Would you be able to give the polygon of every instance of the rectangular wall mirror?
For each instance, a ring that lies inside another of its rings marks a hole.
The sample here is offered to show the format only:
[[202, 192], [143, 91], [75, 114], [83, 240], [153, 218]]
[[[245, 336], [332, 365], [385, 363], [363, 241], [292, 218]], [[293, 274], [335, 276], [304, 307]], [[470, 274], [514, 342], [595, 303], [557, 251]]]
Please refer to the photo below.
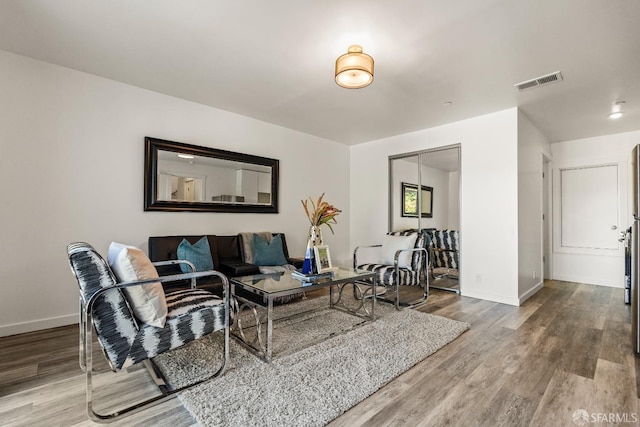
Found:
[[145, 146], [144, 211], [197, 211], [253, 213], [278, 213], [278, 191], [279, 161], [274, 159], [146, 137]]

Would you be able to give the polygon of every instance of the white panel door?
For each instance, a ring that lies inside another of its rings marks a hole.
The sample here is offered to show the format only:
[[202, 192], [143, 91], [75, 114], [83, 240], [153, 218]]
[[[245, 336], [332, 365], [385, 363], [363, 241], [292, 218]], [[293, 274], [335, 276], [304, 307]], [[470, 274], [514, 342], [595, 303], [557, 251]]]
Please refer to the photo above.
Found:
[[561, 247], [566, 248], [600, 249], [618, 250], [619, 246], [618, 237], [618, 212], [619, 208], [618, 177], [618, 165], [605, 165], [599, 166], [560, 170], [561, 192]]

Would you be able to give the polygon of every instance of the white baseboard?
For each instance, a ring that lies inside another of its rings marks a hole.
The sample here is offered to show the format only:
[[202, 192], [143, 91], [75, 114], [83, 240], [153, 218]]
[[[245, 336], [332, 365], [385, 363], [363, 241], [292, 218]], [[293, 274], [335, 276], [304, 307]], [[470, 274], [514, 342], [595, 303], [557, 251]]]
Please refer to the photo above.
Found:
[[593, 278], [588, 277], [584, 277], [569, 275], [563, 275], [553, 274], [553, 280], [564, 281], [578, 283], [595, 285], [611, 287], [618, 288], [624, 288], [624, 284], [625, 283], [611, 280], [593, 280]]
[[0, 325], [0, 337], [2, 337], [19, 334], [52, 328], [78, 323], [78, 317], [77, 313], [72, 315], [69, 315], [26, 322], [7, 325]]
[[474, 291], [466, 291], [463, 289], [461, 289], [461, 295], [474, 298], [496, 302], [515, 306], [519, 306], [519, 300], [516, 298], [512, 298], [499, 295]]
[[528, 299], [544, 287], [544, 283], [542, 280], [532, 288], [523, 294], [519, 297], [519, 305], [521, 305]]

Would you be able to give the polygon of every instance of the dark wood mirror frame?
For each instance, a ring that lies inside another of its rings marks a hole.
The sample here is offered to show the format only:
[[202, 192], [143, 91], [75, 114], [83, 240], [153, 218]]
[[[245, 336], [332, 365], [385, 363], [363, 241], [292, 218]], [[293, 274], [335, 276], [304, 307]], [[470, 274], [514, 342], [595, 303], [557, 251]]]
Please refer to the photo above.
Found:
[[[147, 137], [145, 137], [144, 193], [144, 211], [185, 211], [208, 212], [246, 213], [278, 213], [278, 198], [279, 160], [234, 152]], [[270, 168], [271, 178], [270, 195], [270, 203], [258, 203], [220, 202], [173, 200], [158, 200], [158, 170], [159, 150], [196, 156], [200, 156], [254, 165]]]

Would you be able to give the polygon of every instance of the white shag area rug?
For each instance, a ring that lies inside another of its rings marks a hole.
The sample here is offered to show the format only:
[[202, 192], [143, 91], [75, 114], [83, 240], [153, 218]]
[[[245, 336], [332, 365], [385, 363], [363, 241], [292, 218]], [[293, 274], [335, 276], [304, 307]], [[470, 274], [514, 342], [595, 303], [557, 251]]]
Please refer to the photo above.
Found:
[[[276, 354], [270, 364], [264, 363], [231, 338], [230, 363], [224, 375], [180, 394], [181, 401], [201, 426], [323, 426], [372, 394], [393, 379], [455, 339], [469, 328], [469, 324], [409, 309], [397, 311], [387, 304], [378, 303], [376, 308], [377, 320], [336, 335], [334, 330], [341, 326], [350, 329], [362, 320], [343, 312], [326, 308], [328, 300], [325, 296], [279, 307], [286, 314], [295, 307], [316, 308], [319, 312], [274, 325], [274, 347]], [[153, 359], [173, 386], [179, 386], [214, 372], [221, 363], [222, 334], [216, 333], [191, 344]], [[328, 331], [335, 336], [316, 343], [319, 332]], [[278, 351], [292, 348], [298, 350], [278, 356]]]

